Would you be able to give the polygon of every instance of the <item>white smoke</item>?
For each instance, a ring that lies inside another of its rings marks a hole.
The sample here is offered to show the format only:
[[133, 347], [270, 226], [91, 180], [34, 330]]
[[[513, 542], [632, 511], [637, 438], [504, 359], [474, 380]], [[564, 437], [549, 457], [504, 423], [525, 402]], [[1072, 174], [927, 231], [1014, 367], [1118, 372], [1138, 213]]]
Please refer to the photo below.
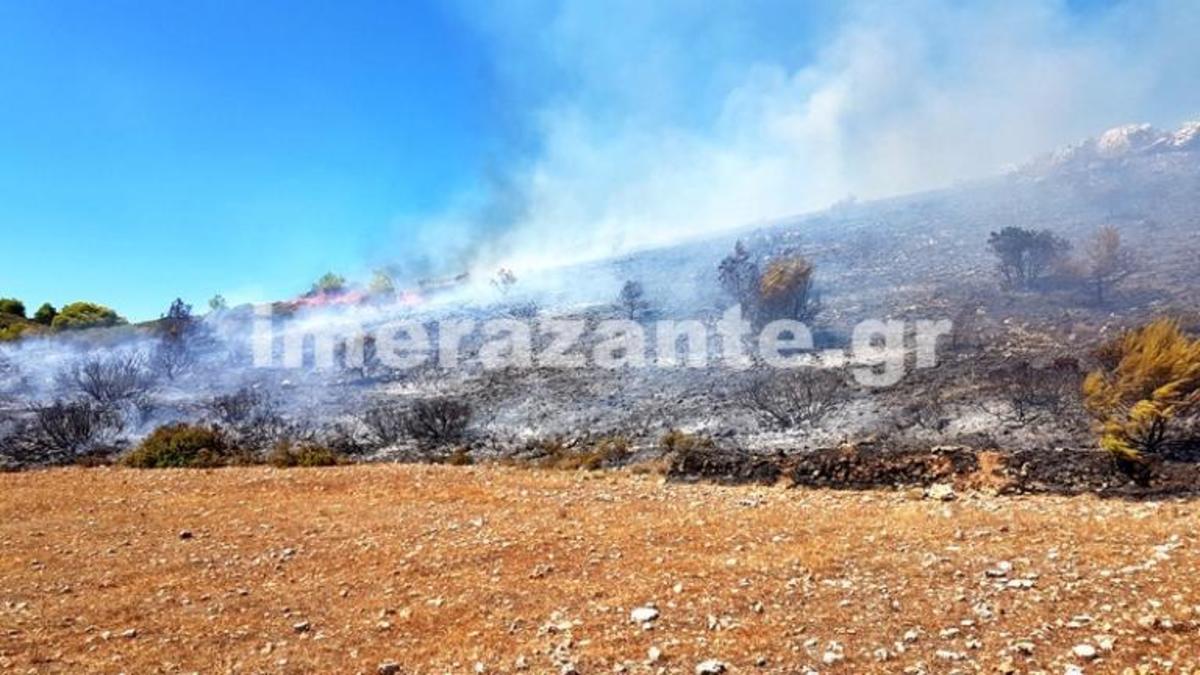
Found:
[[[937, 187], [999, 172], [1002, 168], [1130, 120], [1172, 126], [1200, 110], [1195, 74], [1200, 71], [1200, 15], [1191, 2], [1120, 3], [1081, 14], [1051, 0], [975, 3], [928, 0], [913, 3], [855, 2], [838, 9], [817, 5], [810, 13], [771, 3], [646, 3], [631, 0], [489, 10], [470, 2], [463, 11], [492, 45], [499, 70], [512, 89], [507, 107], [531, 128], [535, 151], [509, 167], [504, 197], [521, 203], [497, 222], [479, 222], [480, 209], [453, 208], [425, 229], [436, 246], [474, 256], [482, 270], [505, 264], [519, 271], [594, 259], [826, 207], [850, 195], [873, 198]], [[486, 201], [487, 196], [467, 195], [463, 203]]]

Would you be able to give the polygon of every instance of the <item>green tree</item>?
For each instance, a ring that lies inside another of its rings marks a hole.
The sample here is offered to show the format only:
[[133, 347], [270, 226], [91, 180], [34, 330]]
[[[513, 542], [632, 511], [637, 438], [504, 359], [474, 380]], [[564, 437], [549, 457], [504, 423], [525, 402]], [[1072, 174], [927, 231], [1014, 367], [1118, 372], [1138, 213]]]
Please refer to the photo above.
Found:
[[58, 314], [57, 309], [49, 303], [43, 303], [36, 311], [33, 318], [34, 322], [46, 326], [52, 325], [54, 319]]
[[113, 326], [126, 324], [127, 321], [110, 308], [90, 302], [76, 302], [64, 306], [57, 316], [53, 319], [51, 326], [56, 330], [71, 330]]
[[394, 294], [396, 290], [394, 282], [390, 274], [384, 270], [376, 270], [368, 288], [370, 294], [374, 296], [389, 296]]
[[229, 308], [226, 299], [220, 294], [215, 294], [208, 302], [209, 309], [214, 312], [219, 312]]
[[998, 232], [992, 232], [987, 243], [998, 260], [998, 266], [1006, 286], [1022, 290], [1030, 288], [1057, 262], [1061, 260], [1070, 248], [1070, 243], [1048, 230], [1035, 231], [1014, 227], [1007, 227]]
[[313, 283], [311, 292], [315, 295], [327, 294], [334, 295], [342, 293], [346, 290], [346, 279], [339, 275], [329, 272]]
[[0, 298], [0, 314], [7, 314], [16, 316], [22, 318], [26, 318], [26, 309], [23, 302], [14, 298]]

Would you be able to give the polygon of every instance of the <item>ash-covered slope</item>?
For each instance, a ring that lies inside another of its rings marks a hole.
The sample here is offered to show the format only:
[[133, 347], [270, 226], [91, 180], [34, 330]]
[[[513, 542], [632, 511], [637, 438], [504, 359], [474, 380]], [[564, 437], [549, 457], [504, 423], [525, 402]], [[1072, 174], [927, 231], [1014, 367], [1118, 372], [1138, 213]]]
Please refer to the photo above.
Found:
[[[509, 317], [536, 322], [554, 318], [582, 318], [590, 322], [623, 316], [616, 299], [625, 281], [638, 281], [645, 291], [644, 323], [664, 318], [712, 321], [733, 303], [718, 283], [718, 265], [739, 240], [760, 260], [792, 251], [814, 262], [823, 309], [812, 324], [820, 347], [845, 346], [854, 324], [865, 319], [953, 320], [959, 332], [954, 350], [943, 344], [941, 367], [912, 374], [895, 387], [871, 390], [849, 387], [820, 422], [781, 429], [750, 404], [746, 393], [781, 376], [771, 369], [732, 371], [714, 359], [704, 368], [511, 368], [491, 372], [470, 365], [450, 370], [428, 367], [402, 372], [379, 367], [330, 371], [251, 367], [248, 356], [249, 308], [231, 311], [217, 321], [218, 346], [199, 367], [177, 380], [159, 382], [121, 432], [120, 448], [164, 422], [210, 420], [215, 397], [248, 388], [267, 393], [289, 421], [311, 427], [336, 427], [366, 444], [362, 412], [381, 405], [403, 408], [418, 399], [442, 395], [466, 401], [474, 411], [467, 443], [479, 455], [537, 452], [542, 439], [621, 435], [651, 453], [666, 429], [679, 428], [713, 436], [722, 444], [764, 451], [796, 452], [866, 438], [932, 445], [963, 443], [1004, 448], [1077, 447], [1091, 443], [1086, 418], [1075, 400], [1054, 417], [1015, 420], [998, 372], [1020, 362], [1045, 363], [1060, 357], [1078, 358], [1115, 331], [1158, 314], [1194, 314], [1200, 291], [1200, 125], [1190, 124], [1173, 133], [1142, 126], [1121, 127], [991, 179], [891, 199], [854, 203], [700, 240], [537, 273], [517, 270], [518, 280], [504, 293], [487, 285], [419, 306], [380, 308], [302, 307], [282, 323], [295, 327], [382, 322], [396, 317], [426, 321]], [[1008, 226], [1051, 230], [1081, 249], [1099, 226], [1116, 226], [1139, 260], [1137, 271], [1101, 306], [1066, 279], [1031, 292], [1001, 290], [987, 235]], [[78, 397], [58, 375], [74, 359], [120, 349], [153, 349], [150, 337], [122, 331], [32, 340], [0, 349], [0, 450], [5, 450], [4, 434], [26, 421], [31, 404]], [[404, 444], [372, 449], [379, 458], [419, 452]], [[464, 362], [478, 354], [482, 336], [465, 339]], [[594, 336], [577, 347], [587, 351], [597, 342]]]

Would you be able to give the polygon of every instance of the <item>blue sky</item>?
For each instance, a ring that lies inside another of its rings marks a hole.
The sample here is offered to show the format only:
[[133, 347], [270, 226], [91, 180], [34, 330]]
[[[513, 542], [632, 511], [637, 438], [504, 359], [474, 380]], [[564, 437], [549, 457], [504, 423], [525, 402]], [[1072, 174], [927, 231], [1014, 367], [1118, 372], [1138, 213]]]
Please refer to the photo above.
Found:
[[442, 199], [476, 180], [497, 139], [488, 58], [457, 19], [428, 2], [331, 3], [327, 2], [114, 2], [2, 2], [0, 8], [0, 221], [5, 253], [0, 272], [0, 294], [21, 297], [29, 304], [89, 299], [112, 305], [133, 318], [156, 316], [177, 294], [200, 304], [213, 294], [288, 296], [326, 270], [359, 271], [381, 242], [402, 246], [391, 230], [393, 222], [438, 208]]
[[410, 270], [457, 271], [462, 265], [530, 264], [610, 254], [828, 205], [850, 194], [869, 197], [947, 184], [1132, 120], [1172, 125], [1200, 113], [1198, 18], [1189, 0], [1012, 0], [1007, 2], [715, 0], [507, 1], [295, 1], [0, 0], [0, 296], [22, 297], [29, 306], [92, 299], [135, 319], [153, 318], [177, 295], [200, 306], [216, 292], [236, 301], [275, 299], [299, 293], [328, 269], [361, 278], [376, 266], [395, 261]]

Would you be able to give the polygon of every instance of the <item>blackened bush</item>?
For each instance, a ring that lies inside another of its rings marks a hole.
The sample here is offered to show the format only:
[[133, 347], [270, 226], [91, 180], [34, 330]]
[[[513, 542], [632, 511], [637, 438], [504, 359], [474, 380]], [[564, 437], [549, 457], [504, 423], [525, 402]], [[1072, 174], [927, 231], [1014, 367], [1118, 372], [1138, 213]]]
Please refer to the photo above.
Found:
[[826, 370], [805, 369], [800, 371], [780, 373], [757, 381], [745, 390], [741, 397], [743, 406], [770, 424], [783, 429], [789, 429], [817, 423], [836, 407], [844, 397], [846, 385], [844, 377], [839, 373]]
[[455, 442], [463, 438], [472, 416], [471, 406], [465, 402], [446, 397], [417, 400], [405, 414], [405, 428], [409, 436], [421, 442], [431, 444], [439, 444]]
[[267, 456], [267, 463], [279, 468], [334, 466], [347, 463], [348, 460], [344, 454], [322, 444], [311, 442], [294, 442], [287, 439], [278, 443]]
[[262, 451], [283, 440], [305, 435], [302, 429], [290, 423], [280, 414], [276, 402], [269, 395], [251, 387], [244, 387], [234, 392], [217, 396], [207, 403], [208, 417], [222, 427], [233, 442], [240, 447]]
[[385, 447], [397, 444], [408, 435], [408, 413], [398, 405], [381, 404], [368, 409], [363, 415], [361, 420], [366, 429], [372, 443], [380, 447]]
[[552, 451], [543, 462], [544, 466], [557, 469], [594, 471], [602, 468], [616, 466], [624, 462], [631, 455], [631, 443], [623, 436], [608, 436], [600, 439], [578, 450], [570, 450], [562, 446], [557, 447], [551, 446]]
[[232, 427], [251, 422], [269, 413], [273, 413], [273, 405], [269, 397], [260, 391], [249, 387], [244, 387], [232, 393], [215, 396], [206, 406], [211, 416], [223, 425]]
[[97, 403], [103, 405], [135, 400], [148, 394], [152, 383], [147, 368], [147, 359], [140, 351], [131, 353], [92, 357], [80, 360], [59, 374], [58, 379], [61, 386], [77, 389]]
[[122, 459], [123, 463], [134, 468], [205, 468], [222, 466], [237, 462], [240, 455], [230, 443], [223, 432], [217, 427], [209, 427], [184, 423], [175, 423], [158, 428]]
[[34, 406], [30, 439], [33, 445], [42, 451], [74, 453], [88, 450], [111, 441], [113, 436], [121, 431], [122, 423], [120, 416], [112, 408], [89, 401], [69, 401], [59, 400], [48, 404]]
[[324, 427], [316, 435], [316, 442], [343, 456], [352, 456], [361, 454], [370, 448], [361, 439], [358, 425], [340, 422], [335, 422]]

